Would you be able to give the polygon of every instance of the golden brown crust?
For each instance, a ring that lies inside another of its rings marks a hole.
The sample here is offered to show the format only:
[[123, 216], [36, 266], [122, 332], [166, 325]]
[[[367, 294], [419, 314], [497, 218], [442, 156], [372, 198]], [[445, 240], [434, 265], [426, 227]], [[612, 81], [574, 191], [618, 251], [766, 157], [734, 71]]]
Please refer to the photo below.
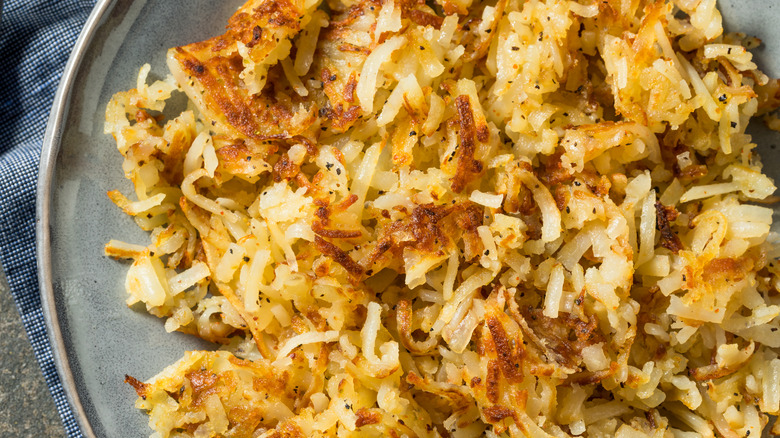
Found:
[[356, 412], [357, 420], [356, 418], [355, 426], [358, 428], [368, 425], [381, 423], [382, 417], [382, 413], [376, 410], [371, 410], [362, 408]]
[[568, 313], [561, 314], [558, 318], [550, 318], [544, 315], [541, 309], [520, 309], [530, 329], [543, 342], [543, 347], [554, 353], [554, 359], [558, 361], [560, 365], [571, 367], [577, 367], [581, 360], [581, 351], [585, 347], [605, 341], [603, 334], [598, 329], [598, 319], [592, 315], [583, 320], [572, 314]]
[[515, 348], [511, 347], [510, 341], [502, 325], [496, 317], [487, 316], [485, 323], [489, 329], [496, 353], [498, 362], [501, 368], [502, 373], [509, 383], [513, 383], [523, 381], [523, 376], [521, 370], [523, 352], [521, 348], [521, 344], [514, 342]]
[[422, 26], [431, 26], [436, 29], [440, 29], [443, 21], [443, 18], [436, 15], [432, 13], [417, 9], [411, 9], [408, 13], [410, 20], [415, 23]]
[[204, 90], [203, 96], [206, 106], [218, 110], [208, 115], [219, 114], [216, 119], [234, 128], [240, 136], [258, 141], [287, 138], [307, 132], [308, 128], [314, 120], [311, 116], [308, 123], [293, 123], [293, 106], [277, 102], [272, 84], [285, 82], [277, 71], [271, 70], [268, 74], [274, 78], [268, 81], [269, 85], [257, 96], [249, 95], [238, 75], [244, 70], [242, 59], [237, 52], [226, 57], [218, 56], [211, 56], [211, 50], [203, 47], [200, 53], [194, 51], [192, 46], [176, 47], [176, 57], [186, 74], [199, 82]]
[[[262, 145], [264, 140], [287, 138], [306, 133], [316, 120], [314, 105], [308, 105], [307, 114], [300, 113], [300, 104], [305, 102], [291, 88], [278, 65], [262, 72], [259, 79], [267, 85], [256, 94], [251, 93], [242, 75], [246, 73], [244, 59], [237, 49], [237, 44], [245, 44], [250, 58], [261, 60], [270, 54], [283, 40], [294, 37], [301, 29], [301, 22], [304, 12], [298, 4], [286, 0], [280, 1], [254, 0], [246, 3], [231, 17], [225, 33], [204, 41], [174, 48], [170, 53], [169, 65], [175, 66], [174, 73], [215, 131], [223, 132], [235, 140], [248, 140], [257, 145]], [[262, 150], [260, 155], [264, 156], [271, 152]]]
[[344, 251], [335, 245], [325, 240], [318, 235], [315, 238], [315, 246], [321, 253], [330, 257], [339, 264], [354, 278], [358, 278], [364, 273], [364, 269], [358, 264]]
[[429, 253], [435, 253], [447, 248], [452, 248], [455, 243], [462, 238], [466, 243], [467, 252], [465, 254], [468, 260], [474, 257], [480, 252], [481, 242], [476, 229], [482, 225], [482, 212], [478, 205], [468, 202], [464, 202], [453, 205], [440, 205], [428, 204], [416, 206], [410, 215], [389, 224], [382, 229], [376, 244], [371, 252], [359, 263], [367, 268], [375, 263], [388, 251], [395, 257], [401, 257], [405, 247], [412, 247], [419, 251]]
[[475, 179], [482, 171], [483, 167], [482, 163], [474, 158], [477, 136], [477, 129], [475, 124], [473, 110], [468, 96], [463, 95], [456, 97], [455, 102], [459, 119], [460, 129], [459, 134], [460, 142], [456, 157], [457, 161], [457, 167], [456, 172], [451, 181], [451, 188], [453, 192], [459, 193], [464, 190], [468, 183]]
[[125, 383], [129, 384], [136, 391], [137, 395], [143, 399], [145, 399], [147, 393], [148, 385], [129, 375], [125, 375]]
[[672, 229], [670, 223], [674, 221], [679, 216], [679, 212], [672, 206], [664, 206], [660, 201], [655, 203], [656, 211], [656, 215], [657, 227], [660, 233], [661, 245], [675, 254], [684, 248], [684, 247], [677, 234]]
[[754, 260], [749, 257], [741, 257], [737, 259], [733, 258], [717, 258], [710, 261], [704, 266], [702, 274], [702, 280], [706, 283], [713, 284], [717, 281], [737, 282], [742, 280], [747, 274], [753, 270], [754, 264]]
[[506, 418], [512, 418], [516, 421], [516, 415], [514, 411], [504, 406], [498, 405], [492, 405], [494, 406], [489, 406], [482, 409], [483, 418], [489, 423], [494, 424], [499, 422]]
[[488, 361], [485, 386], [486, 399], [492, 403], [497, 403], [500, 396], [500, 364], [495, 360], [490, 360]]
[[209, 370], [202, 369], [200, 370], [193, 371], [185, 375], [190, 384], [192, 389], [191, 404], [196, 407], [200, 406], [209, 395], [216, 393], [217, 389], [216, 386], [219, 379], [216, 374]]

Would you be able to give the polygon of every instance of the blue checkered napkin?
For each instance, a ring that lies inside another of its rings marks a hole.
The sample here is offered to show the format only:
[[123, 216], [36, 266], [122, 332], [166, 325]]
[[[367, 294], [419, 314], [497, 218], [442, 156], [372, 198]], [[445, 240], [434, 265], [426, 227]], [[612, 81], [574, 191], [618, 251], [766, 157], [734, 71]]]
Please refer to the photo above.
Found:
[[2, 18], [0, 22], [0, 121], [0, 197], [0, 259], [27, 333], [68, 435], [73, 438], [82, 436], [67, 401], [55, 367], [45, 327], [38, 287], [35, 251], [35, 199], [38, 165], [45, 128], [52, 101], [66, 62], [79, 33], [96, 0], [5, 0], [3, 4]]

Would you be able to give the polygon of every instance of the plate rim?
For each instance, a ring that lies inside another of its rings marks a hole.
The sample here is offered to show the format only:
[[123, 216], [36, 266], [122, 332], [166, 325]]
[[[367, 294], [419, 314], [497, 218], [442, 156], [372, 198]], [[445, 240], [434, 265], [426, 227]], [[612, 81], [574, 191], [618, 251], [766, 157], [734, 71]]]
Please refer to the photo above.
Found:
[[54, 98], [43, 138], [36, 191], [36, 221], [35, 225], [36, 237], [36, 258], [40, 298], [48, 339], [57, 373], [70, 408], [82, 434], [91, 438], [96, 436], [80, 398], [67, 353], [57, 311], [54, 293], [51, 251], [51, 205], [56, 163], [61, 147], [62, 136], [72, 96], [72, 88], [86, 54], [107, 12], [111, 11], [118, 0], [97, 0], [76, 41], [64, 69]]

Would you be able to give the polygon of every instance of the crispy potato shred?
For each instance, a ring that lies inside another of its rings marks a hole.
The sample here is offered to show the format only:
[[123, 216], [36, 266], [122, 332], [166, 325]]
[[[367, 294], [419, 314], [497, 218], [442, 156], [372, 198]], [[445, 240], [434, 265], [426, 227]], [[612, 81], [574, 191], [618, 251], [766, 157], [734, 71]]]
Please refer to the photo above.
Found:
[[[780, 271], [771, 227], [774, 184], [765, 174], [746, 127], [753, 115], [767, 117], [780, 103], [780, 84], [759, 72], [748, 50], [759, 42], [743, 34], [725, 34], [715, 0], [433, 0], [302, 0], [249, 0], [229, 19], [225, 34], [168, 51], [168, 77], [150, 75], [150, 65], [141, 67], [136, 88], [115, 94], [106, 111], [106, 132], [114, 135], [134, 196], [112, 190], [108, 197], [152, 237], [149, 245], [110, 241], [106, 255], [133, 261], [126, 278], [127, 304], [163, 319], [167, 332], [180, 331], [219, 344], [217, 351], [194, 351], [147, 381], [127, 377], [156, 437], [306, 437], [311, 436], [448, 437], [742, 437], [780, 428], [769, 423], [780, 411]], [[188, 105], [174, 114], [166, 102], [186, 95]]]

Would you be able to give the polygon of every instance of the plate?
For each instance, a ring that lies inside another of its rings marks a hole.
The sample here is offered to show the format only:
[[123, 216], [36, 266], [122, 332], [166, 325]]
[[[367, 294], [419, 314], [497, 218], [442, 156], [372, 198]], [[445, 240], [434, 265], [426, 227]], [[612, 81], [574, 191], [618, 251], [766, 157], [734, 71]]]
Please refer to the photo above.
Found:
[[[109, 201], [106, 191], [116, 189], [129, 194], [134, 190], [121, 171], [122, 159], [111, 136], [103, 133], [104, 109], [113, 93], [134, 87], [137, 71], [147, 61], [152, 67], [152, 79], [166, 74], [165, 57], [167, 48], [201, 40], [221, 33], [230, 15], [243, 2], [239, 0], [118, 0], [99, 1], [87, 22], [68, 63], [55, 99], [43, 144], [38, 191], [37, 243], [40, 285], [48, 331], [61, 380], [85, 437], [148, 437], [147, 415], [132, 407], [137, 395], [123, 380], [126, 373], [144, 381], [181, 357], [185, 350], [214, 348], [188, 335], [165, 333], [162, 320], [125, 306], [124, 278], [128, 265], [103, 256], [103, 245], [113, 238], [145, 245], [149, 240], [145, 232]], [[780, 5], [771, 0], [725, 0], [719, 2], [727, 29], [736, 29], [759, 37], [768, 44], [754, 51], [759, 65], [769, 76], [780, 77]], [[780, 136], [755, 122], [751, 127], [770, 176], [780, 182], [780, 166], [773, 165], [780, 156]]]

